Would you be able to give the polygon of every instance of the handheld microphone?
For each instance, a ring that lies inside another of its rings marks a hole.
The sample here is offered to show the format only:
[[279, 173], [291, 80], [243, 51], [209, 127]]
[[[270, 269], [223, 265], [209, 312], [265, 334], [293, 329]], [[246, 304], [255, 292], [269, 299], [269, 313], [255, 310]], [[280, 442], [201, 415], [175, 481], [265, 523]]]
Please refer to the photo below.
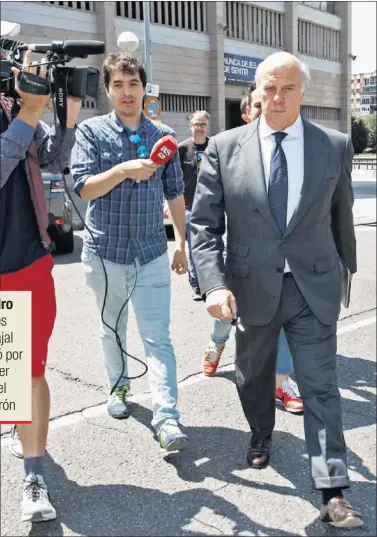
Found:
[[155, 164], [160, 165], [164, 164], [170, 160], [176, 152], [178, 148], [178, 141], [174, 137], [170, 135], [166, 135], [155, 143], [150, 154], [150, 158]]
[[50, 51], [60, 54], [65, 54], [71, 57], [78, 57], [85, 58], [89, 55], [97, 55], [105, 52], [105, 43], [100, 41], [82, 40], [68, 40], [66, 41], [54, 41], [49, 44], [26, 44], [20, 47], [20, 50], [31, 50], [38, 53], [46, 53]]

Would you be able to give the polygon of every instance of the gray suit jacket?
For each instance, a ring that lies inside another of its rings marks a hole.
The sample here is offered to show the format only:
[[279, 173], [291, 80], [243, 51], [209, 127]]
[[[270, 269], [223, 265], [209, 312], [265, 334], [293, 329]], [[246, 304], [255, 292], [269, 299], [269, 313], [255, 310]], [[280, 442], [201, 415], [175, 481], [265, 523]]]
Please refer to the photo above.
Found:
[[[327, 129], [304, 120], [304, 180], [300, 201], [284, 235], [280, 233], [270, 208], [266, 188], [258, 131], [259, 121], [218, 134], [210, 139], [209, 145], [202, 159], [191, 217], [191, 233], [193, 256], [201, 291], [204, 294], [217, 287], [227, 287], [235, 294], [239, 315], [245, 323], [262, 326], [270, 322], [276, 313], [281, 295], [285, 258], [308, 305], [319, 320], [328, 325], [336, 322], [340, 311], [340, 270], [338, 254], [342, 258], [352, 273], [356, 272], [356, 245], [352, 209], [354, 199], [351, 179], [353, 148], [348, 136], [334, 130]], [[227, 225], [227, 248], [225, 261], [223, 238]]]

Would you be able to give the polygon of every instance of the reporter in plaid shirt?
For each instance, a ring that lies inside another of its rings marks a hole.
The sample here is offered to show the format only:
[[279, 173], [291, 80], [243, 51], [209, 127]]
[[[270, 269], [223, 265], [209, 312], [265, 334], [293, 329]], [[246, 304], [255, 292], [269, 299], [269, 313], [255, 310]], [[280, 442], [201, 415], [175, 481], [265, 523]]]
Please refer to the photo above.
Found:
[[[166, 164], [158, 167], [148, 158], [153, 145], [166, 134], [176, 135], [168, 126], [154, 123], [143, 115], [142, 106], [147, 79], [143, 67], [133, 56], [123, 53], [109, 54], [103, 65], [103, 73], [106, 92], [113, 109], [110, 114], [86, 120], [78, 126], [72, 158], [72, 172], [76, 193], [89, 202], [86, 215], [86, 222], [95, 239], [96, 246], [87, 231], [85, 236], [81, 258], [87, 283], [94, 293], [100, 313], [102, 309], [105, 289], [105, 279], [98, 251], [104, 262], [108, 277], [108, 290], [104, 315], [105, 322], [115, 329], [119, 312], [134, 286], [131, 298], [149, 366], [149, 380], [153, 398], [153, 418], [152, 423], [162, 447], [168, 450], [182, 450], [187, 442], [187, 436], [181, 432], [178, 423], [176, 361], [169, 334], [170, 318], [170, 274], [166, 235], [163, 224], [163, 201], [167, 199], [175, 230], [176, 248], [171, 269], [178, 274], [187, 273], [187, 260], [185, 250], [185, 208], [183, 194], [184, 186], [178, 153]], [[102, 323], [100, 335], [110, 387], [114, 386], [122, 373], [121, 355], [114, 333]], [[122, 378], [113, 394], [109, 396], [107, 408], [110, 415], [118, 420], [130, 416], [128, 397], [130, 386], [129, 379]], [[118, 331], [124, 350], [126, 346], [127, 305], [118, 323]], [[127, 376], [127, 360], [123, 376]]]

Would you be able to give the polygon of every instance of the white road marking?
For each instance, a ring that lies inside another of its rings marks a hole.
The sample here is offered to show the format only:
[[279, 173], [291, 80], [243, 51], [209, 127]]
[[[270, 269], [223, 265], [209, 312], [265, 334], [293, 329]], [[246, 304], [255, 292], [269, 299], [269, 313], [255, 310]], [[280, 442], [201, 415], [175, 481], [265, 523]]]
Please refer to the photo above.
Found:
[[360, 328], [371, 325], [376, 323], [376, 318], [375, 316], [364, 320], [350, 324], [344, 327], [338, 329], [337, 332], [338, 336], [346, 333], [351, 332]]
[[204, 457], [199, 459], [195, 461], [194, 460], [194, 464], [198, 467], [210, 461], [210, 459], [206, 457]]
[[[50, 420], [49, 429], [54, 430], [67, 426], [68, 426], [86, 419], [98, 417], [107, 413], [106, 404], [100, 404], [102, 405], [93, 406], [78, 412], [74, 412], [69, 415]], [[374, 316], [358, 322], [349, 324], [337, 330], [339, 336], [376, 323], [376, 317]], [[211, 379], [199, 373], [179, 382], [179, 388], [181, 389], [200, 382], [210, 382]], [[150, 391], [145, 393], [137, 394], [129, 398], [130, 401], [138, 402], [142, 402], [150, 399], [151, 395]], [[234, 364], [230, 364], [223, 367], [219, 367], [219, 371], [224, 372], [234, 371]], [[1, 444], [7, 443], [9, 438], [8, 433], [1, 437]], [[205, 463], [205, 461], [200, 460], [196, 461], [197, 465]]]

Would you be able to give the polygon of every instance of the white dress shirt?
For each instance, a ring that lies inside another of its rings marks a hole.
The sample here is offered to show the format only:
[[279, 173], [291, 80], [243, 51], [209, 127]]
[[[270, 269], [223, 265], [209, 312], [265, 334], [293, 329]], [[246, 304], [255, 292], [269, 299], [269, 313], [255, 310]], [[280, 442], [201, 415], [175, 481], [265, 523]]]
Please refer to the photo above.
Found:
[[[299, 202], [304, 176], [304, 138], [303, 123], [300, 115], [294, 124], [283, 130], [287, 135], [282, 143], [282, 147], [286, 156], [288, 172], [288, 191], [287, 214], [287, 226]], [[261, 116], [259, 126], [259, 135], [267, 193], [269, 186], [270, 166], [272, 153], [275, 146], [275, 140], [273, 136], [274, 130], [269, 127], [263, 116]], [[287, 261], [285, 263], [284, 273], [290, 271]]]

